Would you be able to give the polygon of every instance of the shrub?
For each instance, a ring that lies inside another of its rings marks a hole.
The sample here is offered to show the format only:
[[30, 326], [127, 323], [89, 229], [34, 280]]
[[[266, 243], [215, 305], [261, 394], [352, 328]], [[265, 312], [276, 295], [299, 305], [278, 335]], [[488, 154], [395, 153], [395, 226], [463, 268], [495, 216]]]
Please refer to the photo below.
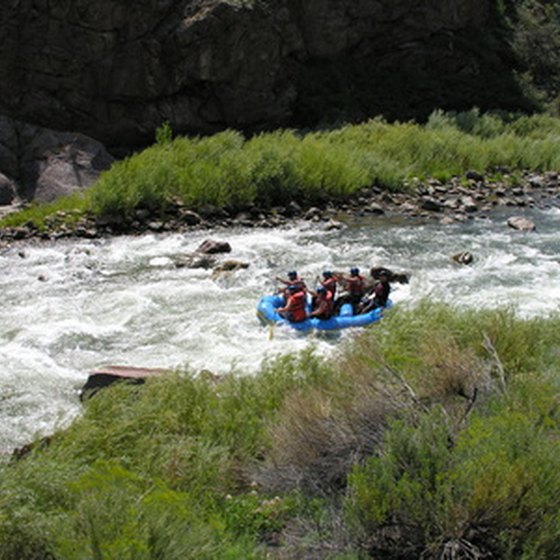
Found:
[[[560, 524], [555, 497], [560, 493], [560, 405], [557, 374], [560, 363], [559, 316], [522, 321], [511, 310], [465, 311], [427, 302], [412, 310], [394, 309], [383, 321], [349, 341], [336, 358], [326, 361], [312, 351], [265, 361], [258, 376], [243, 376], [243, 371], [221, 378], [184, 371], [139, 386], [119, 385], [102, 391], [87, 403], [82, 418], [22, 459], [0, 466], [0, 560], [49, 558], [262, 558], [267, 554], [266, 543], [280, 545], [277, 557], [327, 557], [442, 558], [554, 558], [559, 554]], [[465, 401], [475, 388], [479, 388], [477, 401]]]
[[[528, 410], [500, 405], [489, 414], [475, 415], [467, 428], [454, 435], [446, 415], [438, 407], [421, 417], [417, 425], [397, 420], [387, 432], [382, 452], [354, 470], [349, 479], [349, 490], [346, 505], [349, 522], [354, 526], [362, 544], [370, 553], [390, 558], [422, 557], [439, 558], [445, 549], [456, 548], [457, 553], [469, 549], [476, 552], [475, 557], [492, 554], [496, 557], [553, 557], [558, 553], [560, 524], [553, 496], [560, 490], [560, 446], [552, 434], [558, 428], [558, 402], [551, 410], [550, 405], [555, 399], [543, 395], [546, 381], [533, 379], [539, 388], [542, 400]], [[544, 417], [550, 422], [547, 429], [541, 424]]]

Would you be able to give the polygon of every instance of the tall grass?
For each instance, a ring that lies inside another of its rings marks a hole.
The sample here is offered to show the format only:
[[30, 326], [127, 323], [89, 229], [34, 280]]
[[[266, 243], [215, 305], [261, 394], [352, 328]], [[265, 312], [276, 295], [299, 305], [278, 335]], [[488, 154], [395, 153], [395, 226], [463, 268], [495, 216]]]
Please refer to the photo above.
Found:
[[101, 176], [85, 198], [75, 198], [6, 218], [1, 225], [16, 225], [31, 220], [43, 226], [45, 216], [60, 208], [75, 208], [81, 213], [88, 211], [96, 215], [132, 218], [136, 210], [141, 208], [161, 212], [178, 199], [195, 210], [211, 207], [241, 209], [253, 204], [268, 208], [285, 205], [294, 200], [307, 205], [346, 199], [364, 187], [376, 185], [393, 190], [405, 190], [408, 179], [415, 177], [445, 180], [472, 170], [484, 173], [498, 169], [560, 170], [560, 119], [545, 115], [482, 114], [474, 109], [463, 113], [434, 112], [424, 126], [413, 122], [389, 123], [378, 117], [360, 125], [344, 126], [336, 130], [310, 132], [303, 134], [288, 130], [265, 133], [246, 139], [238, 132], [229, 130], [209, 137], [173, 137], [167, 122], [158, 132], [156, 144], [142, 152], [117, 163]]
[[392, 189], [403, 188], [405, 180], [413, 176], [447, 179], [471, 169], [483, 172], [499, 167], [540, 170], [560, 169], [560, 151], [557, 146], [560, 135], [560, 120], [545, 116], [523, 117], [483, 115], [475, 111], [455, 115], [435, 112], [425, 126], [410, 122], [390, 124], [380, 119], [327, 132], [312, 132], [302, 136], [288, 130], [264, 134], [246, 140], [238, 133], [229, 131], [207, 138], [177, 138], [171, 142], [161, 143], [124, 162], [116, 164], [112, 170], [104, 174], [92, 192], [93, 209], [100, 214], [122, 210], [125, 214], [138, 207], [161, 208], [173, 197], [179, 197], [194, 209], [209, 205], [239, 207], [254, 203], [267, 207], [296, 200], [309, 204], [347, 198], [362, 188], [376, 183]]

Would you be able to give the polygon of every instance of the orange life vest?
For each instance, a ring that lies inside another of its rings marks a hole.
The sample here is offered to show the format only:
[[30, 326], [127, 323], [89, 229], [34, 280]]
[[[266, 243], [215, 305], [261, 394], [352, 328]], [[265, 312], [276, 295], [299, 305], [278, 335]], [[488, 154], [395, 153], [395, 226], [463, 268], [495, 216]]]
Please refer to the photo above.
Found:
[[304, 291], [299, 291], [292, 295], [291, 295], [288, 301], [288, 308], [290, 315], [290, 320], [293, 322], [299, 322], [303, 321], [307, 318], [306, 305], [306, 297]]

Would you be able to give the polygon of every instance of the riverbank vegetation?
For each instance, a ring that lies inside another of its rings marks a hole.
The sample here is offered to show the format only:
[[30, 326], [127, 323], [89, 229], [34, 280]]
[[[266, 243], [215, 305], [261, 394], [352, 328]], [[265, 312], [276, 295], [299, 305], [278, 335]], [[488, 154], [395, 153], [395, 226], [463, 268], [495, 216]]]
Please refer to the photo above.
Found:
[[484, 114], [474, 110], [461, 113], [434, 112], [426, 123], [389, 123], [380, 118], [358, 125], [349, 125], [331, 130], [304, 132], [282, 130], [245, 138], [238, 132], [229, 130], [209, 137], [174, 137], [167, 123], [157, 131], [154, 146], [113, 165], [89, 190], [49, 205], [35, 206], [7, 217], [0, 222], [0, 226], [14, 226], [30, 223], [41, 230], [60, 219], [75, 224], [84, 214], [119, 220], [131, 219], [138, 210], [163, 213], [176, 202], [197, 211], [212, 208], [244, 209], [252, 205], [264, 208], [284, 206], [295, 200], [306, 206], [343, 201], [357, 194], [362, 188], [376, 185], [387, 190], [404, 191], [411, 188], [413, 178], [447, 180], [470, 171], [515, 182], [521, 170], [547, 171], [560, 169], [560, 119], [544, 115], [524, 116]]
[[85, 404], [84, 415], [68, 429], [53, 436], [49, 445], [0, 467], [0, 560], [95, 558], [99, 559], [376, 558], [554, 558], [560, 554], [560, 516], [556, 502], [560, 491], [560, 316], [522, 320], [510, 310], [464, 311], [426, 302], [413, 310], [393, 309], [384, 320], [345, 345], [334, 359], [327, 360], [310, 352], [268, 360], [256, 377], [237, 372], [217, 381], [212, 375], [181, 372], [137, 386], [120, 385], [102, 391]]

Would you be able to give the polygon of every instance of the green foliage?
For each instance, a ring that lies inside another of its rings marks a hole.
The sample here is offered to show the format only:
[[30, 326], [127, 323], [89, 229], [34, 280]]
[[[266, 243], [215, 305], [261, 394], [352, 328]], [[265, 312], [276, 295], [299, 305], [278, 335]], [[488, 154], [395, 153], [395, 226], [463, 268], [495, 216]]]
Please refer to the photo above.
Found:
[[28, 207], [18, 212], [10, 214], [0, 221], [0, 227], [11, 227], [20, 226], [24, 224], [31, 224], [41, 231], [45, 230], [54, 223], [71, 225], [75, 223], [87, 213], [89, 206], [89, 191], [79, 191], [71, 195], [62, 197], [51, 203], [45, 204], [33, 203]]
[[525, 70], [522, 83], [528, 84], [532, 89], [528, 90], [545, 106], [558, 96], [560, 85], [560, 7], [554, 2], [524, 0], [517, 3], [516, 19], [513, 23], [514, 31], [512, 46], [515, 53], [519, 58]]
[[241, 210], [254, 203], [268, 209], [295, 200], [311, 205], [333, 200], [344, 200], [365, 187], [376, 184], [391, 190], [405, 190], [409, 179], [416, 177], [446, 180], [472, 169], [489, 174], [496, 168], [508, 168], [514, 175], [516, 170], [560, 170], [560, 119], [545, 115], [483, 114], [475, 109], [463, 113], [433, 112], [425, 126], [411, 122], [390, 124], [380, 118], [326, 132], [315, 132], [299, 135], [292, 131], [279, 131], [261, 134], [247, 140], [239, 132], [227, 131], [204, 138], [173, 137], [168, 122], [158, 129], [156, 144], [140, 153], [114, 164], [84, 196], [76, 195], [47, 206], [39, 206], [8, 216], [0, 225], [20, 225], [30, 220], [42, 229], [48, 225], [48, 217], [57, 211], [76, 209], [63, 219], [74, 222], [90, 210], [96, 215], [132, 219], [137, 208], [163, 213], [178, 198], [191, 208], [224, 207]]
[[[336, 557], [437, 558], [456, 546], [504, 558], [553, 558], [559, 555], [560, 523], [555, 496], [560, 495], [560, 395], [557, 373], [560, 366], [560, 317], [520, 320], [511, 309], [471, 312], [426, 302], [414, 310], [393, 310], [382, 322], [348, 343], [337, 359], [327, 362], [310, 351], [266, 361], [256, 377], [237, 372], [218, 380], [209, 375], [179, 372], [136, 386], [122, 384], [102, 391], [86, 403], [83, 416], [64, 432], [53, 435], [50, 446], [37, 449], [23, 459], [0, 466], [0, 560], [36, 560], [51, 556], [64, 559], [265, 558], [267, 541], [286, 543], [286, 557], [305, 557], [305, 553]], [[478, 390], [476, 402], [464, 400]]]
[[389, 522], [390, 518], [396, 518], [405, 526], [425, 529], [429, 532], [434, 530], [447, 508], [448, 494], [443, 476], [449, 468], [451, 460], [451, 452], [449, 447], [450, 427], [441, 409], [437, 408], [421, 418], [417, 426], [409, 420], [400, 420], [393, 423], [386, 435], [382, 455], [371, 458], [361, 467], [356, 468], [349, 477], [348, 514], [352, 521], [359, 524], [366, 534]]
[[[530, 387], [514, 384], [508, 398], [493, 402], [483, 415], [476, 415], [466, 429], [452, 430], [448, 417], [438, 408], [422, 415], [417, 424], [401, 421], [395, 422], [387, 433], [382, 453], [354, 470], [349, 479], [349, 490], [346, 504], [348, 518], [360, 535], [361, 539], [370, 550], [383, 550], [383, 528], [394, 525], [407, 528], [407, 533], [400, 536], [400, 542], [393, 543], [393, 551], [413, 548], [415, 556], [429, 551], [436, 558], [448, 542], [461, 542], [482, 553], [509, 558], [552, 558], [559, 553], [560, 523], [555, 497], [560, 491], [560, 445], [555, 436], [559, 426], [557, 397], [551, 397], [551, 390], [558, 394], [558, 386], [552, 386], [543, 379], [534, 378]], [[522, 394], [536, 388], [539, 398], [532, 397], [530, 404]], [[523, 405], [517, 400], [521, 395]]]
[[156, 143], [159, 145], [163, 145], [170, 144], [173, 139], [173, 134], [172, 129], [169, 122], [165, 121], [156, 131], [155, 135]]

